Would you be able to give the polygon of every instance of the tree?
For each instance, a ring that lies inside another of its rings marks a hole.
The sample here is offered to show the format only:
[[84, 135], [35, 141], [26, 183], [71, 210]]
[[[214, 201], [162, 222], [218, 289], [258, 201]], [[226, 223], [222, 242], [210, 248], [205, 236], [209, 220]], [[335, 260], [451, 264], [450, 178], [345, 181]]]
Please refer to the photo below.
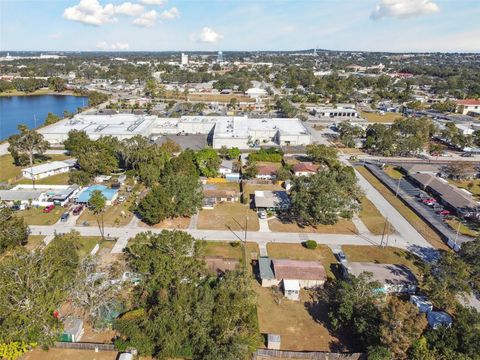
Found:
[[249, 179], [255, 178], [258, 173], [256, 162], [252, 161], [250, 161], [248, 166], [243, 170], [243, 176]]
[[104, 213], [106, 205], [106, 199], [100, 190], [94, 190], [91, 194], [88, 203], [89, 210], [95, 215], [97, 223], [103, 241], [105, 239], [104, 232]]
[[218, 170], [221, 163], [221, 159], [220, 158], [215, 150], [208, 148], [206, 148], [199, 151], [195, 154], [195, 161], [201, 175], [208, 177], [213, 177], [217, 176]]
[[50, 89], [55, 91], [56, 92], [61, 92], [65, 90], [67, 81], [59, 77], [53, 77], [48, 79], [49, 87]]
[[233, 160], [237, 160], [241, 153], [240, 151], [237, 147], [233, 147], [228, 149], [227, 154], [228, 159]]
[[50, 125], [55, 123], [61, 120], [61, 118], [55, 114], [49, 112], [45, 121], [45, 125]]
[[413, 343], [420, 337], [427, 325], [427, 321], [423, 315], [419, 313], [417, 308], [411, 303], [403, 301], [396, 297], [392, 297], [385, 308], [382, 311], [382, 322], [380, 329], [381, 342], [388, 348], [396, 359], [408, 359], [407, 352]]
[[379, 339], [381, 314], [379, 309], [377, 303], [382, 295], [378, 290], [381, 286], [379, 282], [372, 280], [372, 273], [362, 273], [358, 277], [350, 276], [349, 281], [343, 280], [335, 280], [327, 284], [326, 288], [329, 305], [329, 310], [328, 314], [330, 322], [334, 330], [341, 333], [346, 332], [353, 333], [354, 338], [358, 341], [360, 346], [365, 349], [369, 346], [374, 346], [379, 345]]
[[327, 146], [322, 144], [313, 144], [311, 145], [307, 145], [307, 154], [311, 157], [314, 162], [331, 167], [338, 164], [338, 151], [336, 148]]
[[64, 142], [64, 147], [71, 155], [76, 157], [82, 153], [88, 151], [89, 146], [92, 146], [92, 142], [84, 130], [70, 130], [68, 133], [68, 138]]
[[245, 273], [234, 271], [217, 278], [209, 276], [201, 258], [202, 248], [191, 235], [180, 231], [165, 231], [159, 234], [145, 233], [137, 235], [131, 246], [125, 249], [127, 264], [131, 270], [142, 275], [142, 281], [134, 295], [134, 300], [138, 307], [122, 316], [115, 324], [115, 328], [121, 335], [115, 344], [121, 348], [132, 346], [138, 349], [141, 354], [162, 358], [187, 357], [193, 359], [247, 359], [258, 344], [254, 293], [250, 286], [251, 281]]
[[179, 216], [190, 216], [196, 213], [201, 206], [203, 195], [200, 184], [197, 177], [170, 174], [162, 177], [158, 186], [154, 186], [151, 190], [140, 202], [137, 208], [138, 212], [146, 223], [153, 225], [158, 223], [164, 219]]
[[355, 175], [352, 168], [346, 167], [340, 167], [337, 169], [321, 172], [308, 177], [298, 177], [293, 180], [291, 191], [291, 207], [288, 214], [300, 224], [306, 225], [333, 224], [337, 222], [340, 217], [351, 218], [359, 208], [358, 202], [353, 199], [359, 199], [361, 195], [361, 191], [357, 184]]
[[368, 349], [367, 356], [367, 360], [390, 360], [393, 358], [392, 357], [391, 353], [387, 347], [381, 346], [369, 346]]
[[43, 345], [51, 344], [61, 329], [61, 324], [57, 318], [53, 316], [53, 311], [65, 301], [78, 264], [78, 256], [73, 238], [78, 235], [67, 234], [60, 236], [55, 236], [51, 243], [43, 250], [36, 250], [32, 252], [19, 248], [3, 258], [0, 264], [0, 312], [0, 342], [6, 343], [14, 341], [37, 342]]
[[[30, 130], [24, 125], [19, 125], [18, 127], [20, 134], [13, 135], [8, 138], [9, 145], [8, 149], [17, 164], [19, 159], [19, 155], [27, 154], [30, 167], [33, 167], [35, 154], [43, 154], [49, 147], [48, 141], [44, 140], [43, 135], [42, 135], [34, 130]], [[35, 189], [35, 179], [36, 178], [32, 177], [32, 184]]]
[[28, 238], [28, 228], [23, 219], [23, 218], [16, 217], [11, 209], [7, 207], [3, 207], [5, 208], [0, 209], [0, 255], [5, 252], [5, 251], [18, 245], [22, 245], [26, 243]]
[[478, 256], [480, 253], [480, 239], [478, 238], [473, 241], [463, 243], [459, 254], [463, 261], [469, 265], [471, 272], [470, 283], [475, 291], [480, 291], [480, 257]]
[[219, 156], [222, 158], [227, 158], [228, 150], [228, 148], [227, 147], [223, 145], [218, 151]]
[[347, 147], [351, 147], [351, 148], [355, 147], [355, 139], [363, 136], [364, 132], [362, 128], [359, 126], [353, 125], [349, 122], [347, 121], [343, 121], [345, 122], [341, 122], [338, 126], [338, 128], [340, 135], [340, 141]]
[[442, 167], [442, 171], [450, 178], [457, 179], [465, 179], [471, 177], [476, 174], [476, 169], [475, 165], [468, 162], [455, 162]]

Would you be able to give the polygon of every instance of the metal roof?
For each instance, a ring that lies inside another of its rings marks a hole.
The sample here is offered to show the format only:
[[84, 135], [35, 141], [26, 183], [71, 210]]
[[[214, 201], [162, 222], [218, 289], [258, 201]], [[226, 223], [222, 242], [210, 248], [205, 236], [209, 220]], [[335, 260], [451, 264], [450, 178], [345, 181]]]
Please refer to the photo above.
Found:
[[258, 263], [259, 263], [259, 267], [260, 277], [263, 279], [275, 279], [275, 278], [272, 267], [272, 260], [268, 257], [260, 257]]

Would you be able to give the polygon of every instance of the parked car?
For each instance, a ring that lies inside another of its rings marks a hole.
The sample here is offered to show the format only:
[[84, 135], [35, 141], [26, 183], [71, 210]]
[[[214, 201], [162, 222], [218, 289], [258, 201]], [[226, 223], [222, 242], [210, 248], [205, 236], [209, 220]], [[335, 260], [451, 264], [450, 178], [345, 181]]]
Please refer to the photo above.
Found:
[[260, 210], [258, 213], [259, 218], [262, 219], [267, 219], [267, 214], [265, 210]]
[[472, 153], [470, 152], [465, 152], [461, 154], [461, 157], [472, 157]]
[[449, 215], [452, 213], [448, 210], [443, 210], [439, 212], [440, 215], [445, 216]]
[[72, 212], [74, 216], [75, 216], [79, 215], [82, 211], [84, 207], [82, 206], [84, 205], [80, 205], [76, 206], [73, 210], [73, 212]]
[[60, 222], [66, 222], [68, 219], [70, 214], [68, 213], [70, 212], [64, 212], [62, 215], [60, 220], [62, 221]]
[[54, 204], [46, 206], [43, 210], [43, 213], [48, 213], [52, 211], [55, 207], [55, 205]]
[[335, 254], [339, 261], [340, 262], [342, 263], [347, 261], [346, 255], [345, 255], [343, 251], [339, 251], [335, 253]]
[[432, 198], [426, 198], [428, 199], [423, 199], [422, 202], [423, 203], [427, 205], [432, 206], [437, 202], [436, 199]]
[[122, 203], [122, 202], [126, 201], [126, 197], [124, 196], [119, 196], [118, 201], [118, 202]]

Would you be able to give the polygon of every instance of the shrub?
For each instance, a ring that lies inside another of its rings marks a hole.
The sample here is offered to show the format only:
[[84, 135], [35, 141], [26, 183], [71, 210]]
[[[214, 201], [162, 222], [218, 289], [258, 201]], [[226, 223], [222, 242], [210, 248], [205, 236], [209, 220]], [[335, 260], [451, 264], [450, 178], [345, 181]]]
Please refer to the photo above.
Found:
[[312, 250], [317, 248], [317, 242], [313, 240], [307, 240], [304, 244], [305, 247], [309, 249], [313, 249]]
[[229, 243], [231, 244], [230, 245], [233, 247], [239, 247], [240, 245], [240, 241], [233, 241]]

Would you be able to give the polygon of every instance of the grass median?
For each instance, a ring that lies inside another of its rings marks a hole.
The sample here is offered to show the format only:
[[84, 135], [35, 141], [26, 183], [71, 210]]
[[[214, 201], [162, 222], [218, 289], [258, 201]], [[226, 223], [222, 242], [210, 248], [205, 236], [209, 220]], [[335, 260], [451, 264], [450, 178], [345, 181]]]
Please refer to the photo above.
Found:
[[440, 236], [424, 221], [412, 210], [398, 198], [372, 174], [363, 166], [357, 166], [356, 169], [376, 190], [380, 192], [389, 203], [435, 248], [446, 250], [449, 248], [445, 245]]

